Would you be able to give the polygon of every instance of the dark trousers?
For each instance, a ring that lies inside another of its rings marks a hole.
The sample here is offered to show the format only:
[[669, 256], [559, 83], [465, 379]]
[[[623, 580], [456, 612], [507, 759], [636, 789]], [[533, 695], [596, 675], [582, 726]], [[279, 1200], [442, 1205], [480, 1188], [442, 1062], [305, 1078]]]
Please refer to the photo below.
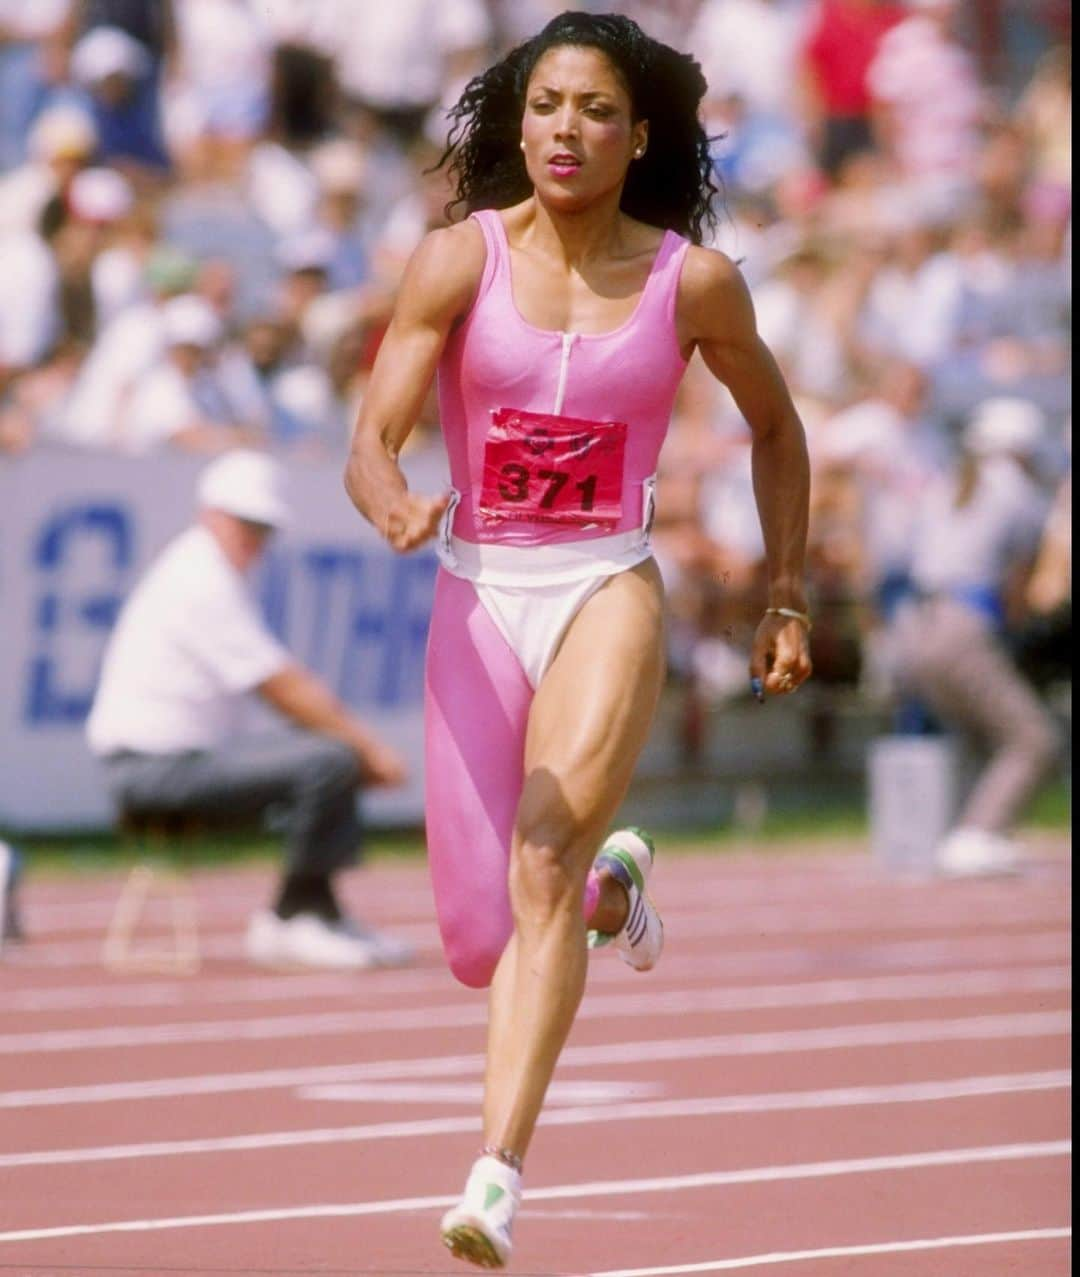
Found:
[[256, 819], [270, 814], [285, 833], [286, 869], [289, 873], [327, 875], [356, 862], [361, 834], [358, 806], [359, 764], [354, 752], [344, 743], [314, 733], [294, 732], [286, 735], [233, 741], [219, 748], [160, 755], [124, 751], [104, 759], [109, 790], [120, 808], [202, 814], [209, 819]]

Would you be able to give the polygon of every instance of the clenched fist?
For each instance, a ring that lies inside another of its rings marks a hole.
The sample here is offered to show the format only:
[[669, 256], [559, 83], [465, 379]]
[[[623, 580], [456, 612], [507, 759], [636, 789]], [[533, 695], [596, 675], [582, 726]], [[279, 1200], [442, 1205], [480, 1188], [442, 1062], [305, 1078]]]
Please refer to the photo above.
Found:
[[449, 504], [449, 493], [435, 499], [406, 491], [388, 512], [382, 531], [388, 543], [399, 552], [411, 551], [430, 539], [436, 534], [441, 519]]

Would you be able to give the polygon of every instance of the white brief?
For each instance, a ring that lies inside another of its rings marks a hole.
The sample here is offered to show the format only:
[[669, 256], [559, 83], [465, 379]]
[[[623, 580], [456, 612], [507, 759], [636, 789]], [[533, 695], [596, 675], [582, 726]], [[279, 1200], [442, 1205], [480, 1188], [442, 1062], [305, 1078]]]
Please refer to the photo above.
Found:
[[648, 522], [644, 527], [589, 540], [537, 546], [516, 546], [470, 543], [451, 535], [439, 539], [438, 552], [441, 563], [451, 574], [471, 581], [487, 613], [518, 658], [531, 686], [535, 689], [554, 658], [569, 625], [581, 607], [609, 577], [633, 567], [651, 556]]

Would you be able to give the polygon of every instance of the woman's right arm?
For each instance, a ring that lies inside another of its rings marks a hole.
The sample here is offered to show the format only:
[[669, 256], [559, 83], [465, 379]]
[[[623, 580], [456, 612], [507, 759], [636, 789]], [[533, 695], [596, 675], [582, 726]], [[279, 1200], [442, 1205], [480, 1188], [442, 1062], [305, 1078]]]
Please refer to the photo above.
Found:
[[357, 508], [397, 551], [409, 551], [433, 536], [449, 499], [444, 495], [436, 498], [410, 493], [397, 456], [413, 428], [429, 390], [452, 326], [472, 305], [484, 267], [485, 253], [482, 231], [474, 221], [427, 234], [407, 266], [391, 322], [380, 347], [354, 432], [344, 476], [346, 490]]

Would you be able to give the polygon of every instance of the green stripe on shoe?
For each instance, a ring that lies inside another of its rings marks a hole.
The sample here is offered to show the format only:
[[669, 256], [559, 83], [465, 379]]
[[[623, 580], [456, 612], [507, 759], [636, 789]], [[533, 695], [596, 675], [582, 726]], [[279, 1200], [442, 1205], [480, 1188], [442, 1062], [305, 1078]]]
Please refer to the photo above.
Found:
[[[632, 851], [620, 846], [618, 842], [618, 834], [631, 834], [641, 842], [649, 856], [649, 867], [654, 856], [652, 840], [645, 830], [627, 826], [626, 829], [617, 829], [603, 846], [594, 863], [597, 868], [606, 864], [618, 879], [623, 880], [623, 885], [627, 888], [633, 884], [639, 892], [645, 890], [645, 878], [642, 869]], [[625, 872], [619, 872], [619, 865]]]
[[610, 862], [615, 861], [625, 869], [639, 892], [644, 890], [644, 879], [636, 860], [630, 852], [620, 847], [607, 844], [601, 851], [595, 863], [596, 867], [601, 867]]

